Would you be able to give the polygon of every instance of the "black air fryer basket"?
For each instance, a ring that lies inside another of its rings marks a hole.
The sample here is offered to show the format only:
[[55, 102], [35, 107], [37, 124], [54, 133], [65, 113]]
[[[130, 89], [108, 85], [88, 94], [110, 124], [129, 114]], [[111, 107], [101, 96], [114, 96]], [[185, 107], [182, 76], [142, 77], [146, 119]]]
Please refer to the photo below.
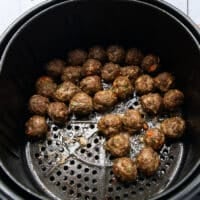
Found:
[[[194, 24], [181, 13], [165, 3], [153, 0], [125, 0], [121, 1], [117, 0], [101, 1], [96, 0], [68, 1], [48, 1], [25, 15], [8, 30], [1, 39], [0, 44], [1, 57], [0, 96], [0, 165], [3, 171], [10, 179], [9, 184], [14, 183], [32, 198], [49, 199], [86, 199], [90, 200], [123, 199], [189, 199], [188, 194], [197, 190], [200, 181], [199, 177], [200, 151], [200, 77], [200, 35]], [[25, 136], [24, 131], [24, 124], [28, 117], [27, 106], [28, 99], [34, 92], [34, 85], [36, 78], [44, 73], [43, 65], [52, 58], [57, 57], [65, 58], [68, 50], [79, 47], [86, 49], [91, 46], [96, 44], [105, 45], [117, 43], [127, 47], [139, 47], [145, 52], [154, 52], [160, 56], [163, 69], [174, 73], [176, 77], [176, 84], [185, 94], [185, 102], [183, 110], [183, 115], [187, 122], [187, 132], [181, 141], [170, 142], [165, 145], [160, 153], [161, 165], [157, 173], [149, 178], [139, 176], [136, 182], [130, 184], [114, 183], [110, 160], [103, 148], [103, 139], [96, 134], [96, 120], [95, 116], [84, 122], [76, 120], [72, 121], [61, 129], [54, 124], [50, 124], [51, 133], [45, 141], [29, 142]], [[67, 148], [63, 140], [63, 135], [67, 134], [72, 136], [83, 132], [87, 133], [88, 144], [85, 148], [75, 145]]]

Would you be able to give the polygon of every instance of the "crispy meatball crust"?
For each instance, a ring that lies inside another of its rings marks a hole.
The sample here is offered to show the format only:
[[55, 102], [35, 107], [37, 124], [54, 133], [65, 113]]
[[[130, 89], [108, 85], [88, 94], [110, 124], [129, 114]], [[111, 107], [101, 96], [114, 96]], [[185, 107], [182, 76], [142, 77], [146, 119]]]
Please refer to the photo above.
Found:
[[124, 61], [125, 55], [125, 51], [123, 47], [116, 45], [112, 45], [108, 47], [107, 52], [108, 60], [111, 62], [116, 63], [120, 63]]
[[101, 72], [101, 77], [107, 82], [112, 82], [116, 77], [120, 75], [120, 66], [117, 64], [110, 62], [108, 63], [106, 63], [102, 69]]
[[33, 95], [29, 100], [29, 110], [33, 113], [39, 115], [45, 115], [47, 111], [47, 108], [49, 104], [49, 99], [43, 96], [39, 95]]
[[144, 57], [144, 56], [140, 50], [136, 48], [132, 48], [128, 50], [126, 54], [125, 61], [126, 64], [131, 65], [140, 65]]
[[131, 182], [135, 180], [137, 176], [137, 167], [134, 161], [127, 157], [120, 157], [122, 158], [115, 159], [113, 163], [113, 172], [114, 174], [120, 181], [125, 182]]
[[125, 99], [129, 97], [133, 94], [134, 89], [132, 85], [130, 79], [129, 81], [128, 77], [124, 76], [119, 76], [114, 80], [113, 84], [113, 88], [112, 86], [113, 91], [117, 96], [120, 99]]
[[81, 90], [87, 93], [87, 94], [92, 96], [97, 92], [101, 90], [102, 90], [102, 86], [100, 77], [95, 75], [93, 76], [88, 76], [81, 80], [80, 85]]
[[75, 66], [81, 65], [86, 61], [87, 57], [87, 52], [81, 49], [77, 49], [73, 50], [69, 52], [68, 53], [67, 58], [68, 64]]
[[110, 137], [114, 135], [119, 133], [121, 131], [122, 127], [122, 121], [120, 116], [116, 114], [108, 114], [104, 116], [99, 120], [98, 125], [98, 127], [99, 131], [105, 135], [106, 137]]
[[93, 102], [91, 97], [84, 92], [80, 92], [76, 94], [75, 94], [71, 100], [69, 105], [70, 109], [70, 111], [71, 111], [76, 114], [79, 115], [86, 115], [92, 112], [93, 110]]
[[102, 62], [105, 62], [107, 58], [106, 52], [102, 46], [95, 46], [89, 49], [88, 59], [89, 58], [91, 58], [96, 59]]
[[160, 164], [160, 159], [158, 153], [154, 151], [151, 147], [146, 147], [144, 148], [143, 148], [137, 157], [137, 164], [138, 170], [144, 173], [145, 175], [150, 176], [154, 174], [157, 170]]
[[51, 60], [51, 61], [47, 63], [46, 67], [46, 71], [49, 76], [54, 77], [59, 77], [61, 74], [65, 66], [65, 62], [63, 60], [59, 59], [55, 59]]
[[186, 125], [184, 120], [180, 117], [173, 117], [166, 119], [161, 123], [160, 127], [161, 131], [165, 134], [166, 137], [173, 138], [180, 138], [183, 134], [185, 131]]
[[25, 124], [26, 129], [25, 131], [28, 136], [37, 137], [42, 137], [42, 136], [46, 135], [46, 134], [48, 130], [48, 125], [47, 125], [45, 117], [37, 115], [35, 115], [31, 117]]
[[161, 96], [159, 95], [161, 94], [155, 93], [151, 93], [141, 96], [140, 100], [142, 107], [144, 111], [150, 114], [154, 114], [155, 115], [159, 113], [162, 109], [163, 105], [163, 100]]
[[123, 133], [119, 134], [118, 134], [110, 138], [105, 144], [105, 149], [110, 152], [111, 155], [116, 157], [120, 157], [125, 156], [129, 153], [130, 149], [130, 138], [129, 134]]
[[148, 75], [145, 74], [140, 76], [136, 79], [135, 84], [135, 89], [138, 94], [145, 94], [153, 91], [154, 89], [154, 81], [152, 77]]
[[147, 54], [149, 55], [146, 55], [142, 61], [141, 66], [143, 70], [149, 73], [155, 72], [159, 67], [160, 59], [158, 56], [151, 54]]

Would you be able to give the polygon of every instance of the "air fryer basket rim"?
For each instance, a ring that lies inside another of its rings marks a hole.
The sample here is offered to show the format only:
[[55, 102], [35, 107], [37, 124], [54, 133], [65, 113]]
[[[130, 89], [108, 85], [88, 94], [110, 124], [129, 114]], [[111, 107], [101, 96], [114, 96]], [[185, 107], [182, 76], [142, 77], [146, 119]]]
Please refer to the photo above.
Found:
[[[2, 68], [4, 61], [5, 58], [9, 49], [12, 44], [12, 43], [18, 35], [19, 34], [23, 31], [24, 28], [36, 18], [43, 15], [46, 11], [53, 9], [66, 3], [74, 2], [74, 0], [69, 1], [63, 0], [63, 1], [56, 4], [52, 5], [49, 7], [36, 14], [23, 24], [16, 32], [12, 37], [8, 43], [2, 55], [1, 65], [0, 67]], [[178, 22], [190, 35], [198, 46], [199, 45], [195, 38], [191, 32], [182, 22], [166, 11], [149, 3], [136, 0], [130, 0], [131, 2], [135, 2], [148, 5], [149, 7], [153, 7], [168, 15]], [[160, 198], [160, 197], [168, 194], [173, 191], [185, 182], [191, 175], [196, 170], [200, 163], [200, 160], [199, 160], [188, 175], [180, 182], [176, 184], [173, 188], [170, 188], [166, 191], [154, 198], [151, 199], [156, 199]], [[41, 196], [39, 196], [23, 186], [6, 170], [6, 168], [3, 163], [0, 163], [1, 164], [3, 169], [10, 178], [21, 187], [29, 193], [39, 198], [41, 198]], [[161, 4], [164, 2], [160, 2]], [[168, 5], [167, 5], [167, 6], [171, 7]], [[3, 35], [6, 36], [6, 35], [7, 34]]]

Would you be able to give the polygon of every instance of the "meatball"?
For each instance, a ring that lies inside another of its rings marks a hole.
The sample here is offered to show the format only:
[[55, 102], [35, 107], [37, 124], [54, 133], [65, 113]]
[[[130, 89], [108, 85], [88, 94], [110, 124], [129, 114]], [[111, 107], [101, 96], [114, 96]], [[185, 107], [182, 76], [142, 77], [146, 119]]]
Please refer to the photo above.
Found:
[[126, 54], [125, 61], [126, 64], [133, 65], [140, 65], [142, 61], [144, 56], [143, 55], [141, 51], [139, 49], [135, 48], [132, 48], [128, 50]]
[[125, 55], [125, 51], [123, 47], [116, 45], [112, 45], [108, 47], [107, 52], [108, 59], [110, 62], [117, 63], [122, 63], [120, 62], [124, 61]]
[[77, 49], [70, 51], [69, 53], [68, 51], [68, 56], [67, 60], [69, 64], [74, 66], [81, 65], [86, 61], [87, 57], [87, 52], [81, 49]]
[[144, 121], [141, 115], [137, 110], [130, 109], [125, 112], [123, 118], [122, 116], [122, 120], [124, 127], [124, 129], [130, 132], [131, 133], [133, 133], [139, 131], [143, 128], [144, 122]]
[[172, 111], [174, 110], [183, 104], [184, 100], [184, 95], [180, 90], [174, 89], [172, 89], [170, 90], [164, 94], [163, 101], [165, 109]]
[[62, 102], [53, 102], [49, 104], [48, 109], [48, 113], [49, 117], [53, 120], [53, 122], [60, 124], [64, 124], [67, 120], [69, 113], [68, 107]]
[[119, 74], [120, 76], [120, 66], [117, 64], [115, 64], [111, 62], [110, 63], [106, 63], [102, 69], [101, 72], [101, 77], [107, 82], [112, 82]]
[[119, 134], [118, 134], [110, 138], [105, 144], [105, 149], [110, 152], [110, 154], [116, 157], [120, 157], [125, 156], [129, 153], [130, 149], [130, 140], [129, 142], [130, 137], [129, 134], [123, 133]]
[[156, 88], [158, 88], [161, 92], [165, 92], [169, 90], [174, 84], [174, 80], [175, 80], [174, 76], [173, 76], [169, 73], [168, 72], [164, 72], [159, 74], [154, 78], [154, 83]]
[[135, 84], [135, 89], [138, 94], [145, 94], [153, 91], [154, 89], [154, 81], [152, 77], [148, 75], [144, 74], [146, 75], [142, 75], [136, 79]]
[[127, 78], [129, 77], [123, 76], [119, 76], [114, 80], [113, 84], [113, 88], [112, 88], [114, 93], [116, 94], [119, 99], [125, 99], [133, 94], [133, 87], [129, 79]]
[[99, 131], [103, 133], [106, 137], [109, 137], [119, 133], [121, 131], [122, 127], [122, 121], [120, 116], [116, 114], [108, 114], [104, 116], [99, 120], [98, 125], [98, 127]]
[[53, 94], [56, 89], [56, 87], [57, 87], [52, 78], [51, 78], [47, 76], [43, 76], [39, 78], [38, 79], [36, 82], [36, 90], [37, 94], [39, 94], [46, 97], [52, 97]]
[[123, 76], [127, 76], [133, 85], [135, 84], [135, 80], [141, 75], [141, 69], [137, 66], [124, 66], [126, 67], [122, 67], [121, 70], [121, 75]]
[[90, 96], [83, 92], [78, 92], [80, 93], [75, 94], [71, 100], [69, 106], [70, 106], [70, 110], [74, 113], [78, 115], [84, 115], [88, 114], [93, 111], [93, 105], [92, 98]]
[[147, 130], [144, 136], [144, 141], [146, 145], [151, 147], [155, 150], [159, 150], [163, 145], [165, 142], [165, 136], [161, 130], [157, 128], [151, 128]]
[[70, 100], [76, 93], [80, 92], [80, 88], [76, 86], [76, 85], [69, 81], [64, 81], [66, 82], [61, 83], [58, 87], [56, 91], [54, 92], [54, 96], [55, 100], [65, 102]]
[[160, 164], [160, 159], [158, 153], [155, 151], [150, 147], [146, 147], [144, 148], [143, 148], [137, 157], [137, 164], [138, 170], [144, 173], [145, 175], [150, 176], [154, 174], [157, 170]]
[[107, 57], [106, 52], [103, 47], [99, 46], [95, 46], [89, 49], [89, 53], [88, 58], [91, 58], [96, 59], [102, 62], [103, 62], [105, 61]]
[[40, 115], [45, 115], [47, 111], [47, 108], [49, 103], [49, 99], [40, 95], [34, 95], [30, 98], [29, 103], [29, 110], [33, 113]]
[[26, 129], [25, 131], [27, 135], [35, 137], [40, 137], [46, 135], [46, 134], [48, 130], [48, 125], [47, 125], [45, 117], [37, 115], [32, 116], [28, 121], [27, 121], [25, 125]]
[[183, 134], [185, 130], [186, 127], [185, 122], [181, 117], [173, 117], [166, 119], [161, 123], [160, 127], [161, 131], [165, 134], [166, 137], [173, 138], [180, 138]]
[[149, 73], [154, 72], [159, 68], [160, 58], [157, 56], [152, 54], [148, 54], [147, 57], [146, 55], [142, 61], [141, 66], [144, 71], [149, 72]]
[[89, 95], [93, 95], [97, 92], [101, 90], [102, 88], [101, 80], [99, 76], [93, 75], [95, 76], [88, 76], [81, 80], [80, 84], [80, 88]]
[[63, 70], [63, 72], [61, 78], [62, 81], [70, 81], [76, 84], [80, 82], [79, 81], [81, 78], [81, 69], [83, 69], [79, 66], [69, 66], [67, 67]]
[[104, 91], [100, 91], [95, 94], [94, 97], [93, 101], [94, 105], [94, 109], [98, 111], [104, 111], [108, 109], [111, 109], [117, 102], [117, 97], [113, 91], [111, 90], [102, 90]]
[[48, 63], [47, 62], [46, 68], [47, 74], [52, 77], [56, 77], [60, 76], [65, 66], [65, 62], [63, 60], [59, 59], [55, 59], [53, 60]]
[[121, 181], [124, 182], [131, 182], [135, 180], [137, 176], [137, 167], [134, 161], [127, 157], [120, 157], [122, 158], [115, 159], [113, 163], [113, 167], [112, 167], [114, 175]]
[[81, 74], [83, 75], [81, 76], [85, 76], [96, 75], [100, 74], [101, 66], [102, 68], [101, 62], [95, 59], [88, 59], [83, 65]]
[[155, 93], [148, 93], [150, 94], [143, 95], [140, 99], [141, 105], [144, 111], [150, 114], [154, 114], [154, 115], [158, 114], [161, 110], [163, 106], [163, 100], [161, 96], [159, 95], [161, 94]]

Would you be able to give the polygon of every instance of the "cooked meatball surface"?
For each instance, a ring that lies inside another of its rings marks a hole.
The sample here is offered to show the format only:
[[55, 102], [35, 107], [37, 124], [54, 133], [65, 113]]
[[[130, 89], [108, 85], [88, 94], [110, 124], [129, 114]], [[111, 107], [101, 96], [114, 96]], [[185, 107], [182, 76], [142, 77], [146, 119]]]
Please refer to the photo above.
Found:
[[139, 131], [143, 128], [144, 122], [144, 121], [141, 115], [138, 111], [133, 109], [130, 109], [125, 112], [123, 117], [122, 118], [123, 126], [124, 124], [124, 129], [130, 132], [131, 133], [133, 133]]
[[113, 91], [117, 96], [120, 99], [125, 99], [131, 96], [133, 93], [134, 88], [133, 87], [130, 80], [129, 81], [128, 77], [124, 76], [119, 76], [114, 80], [113, 84], [113, 88], [112, 86]]
[[68, 64], [75, 66], [81, 65], [86, 61], [87, 57], [87, 52], [81, 49], [77, 49], [73, 50], [69, 52], [68, 53], [67, 58]]
[[32, 116], [28, 121], [27, 121], [25, 125], [26, 129], [25, 131], [27, 135], [35, 137], [40, 137], [46, 135], [46, 134], [48, 130], [48, 125], [47, 125], [45, 117], [37, 115]]
[[136, 48], [132, 48], [128, 50], [126, 54], [125, 61], [126, 64], [131, 65], [140, 65], [142, 61], [144, 56], [140, 50]]
[[108, 114], [104, 116], [99, 120], [98, 125], [98, 127], [99, 131], [105, 135], [106, 137], [110, 137], [116, 134], [120, 133], [120, 132], [122, 128], [122, 121], [120, 116], [116, 114]]
[[185, 131], [186, 125], [184, 120], [180, 117], [173, 117], [166, 119], [161, 123], [160, 127], [161, 131], [165, 134], [166, 137], [173, 138], [180, 138], [183, 134]]
[[102, 90], [101, 78], [99, 76], [93, 75], [95, 76], [88, 76], [81, 80], [80, 85], [81, 90], [87, 93], [87, 94], [92, 96], [97, 92], [101, 90]]
[[70, 100], [76, 93], [80, 92], [80, 88], [76, 86], [76, 85], [69, 81], [66, 81], [62, 83], [57, 87], [57, 89], [54, 93], [54, 98], [58, 101], [66, 102]]
[[167, 72], [165, 72], [158, 74], [154, 79], [154, 83], [156, 88], [158, 88], [161, 92], [165, 92], [169, 90], [169, 89], [173, 87], [175, 78], [173, 77], [175, 76], [171, 76], [173, 75]]
[[117, 102], [117, 97], [115, 93], [111, 90], [105, 90], [97, 92], [94, 96], [93, 102], [94, 104], [94, 108], [95, 110], [100, 112], [103, 111], [113, 108], [113, 107]]
[[47, 108], [49, 104], [49, 99], [46, 97], [39, 95], [33, 95], [29, 100], [29, 109], [32, 113], [40, 115], [45, 115], [47, 111]]
[[106, 81], [107, 82], [112, 82], [116, 77], [120, 75], [120, 66], [117, 64], [110, 62], [108, 63], [106, 63], [102, 69], [101, 71], [101, 75], [102, 79]]
[[89, 53], [88, 58], [91, 58], [96, 59], [102, 62], [105, 62], [107, 58], [106, 52], [103, 47], [99, 46], [95, 46], [89, 49]]
[[152, 77], [148, 75], [144, 74], [146, 75], [142, 75], [137, 78], [135, 82], [135, 89], [138, 94], [145, 94], [153, 91], [154, 89], [154, 81]]
[[67, 106], [64, 103], [60, 102], [53, 102], [49, 104], [48, 109], [48, 113], [49, 117], [53, 120], [53, 122], [60, 124], [62, 124], [66, 122], [69, 114], [69, 110]]
[[46, 67], [46, 71], [48, 75], [52, 77], [56, 77], [60, 76], [65, 66], [65, 62], [63, 60], [59, 59], [55, 59], [53, 60], [48, 63], [47, 63]]
[[115, 135], [108, 140], [105, 144], [105, 149], [110, 152], [111, 155], [116, 157], [120, 157], [125, 156], [128, 154], [129, 154], [130, 148], [130, 138], [129, 134], [123, 133]]
[[120, 181], [125, 182], [131, 182], [135, 180], [137, 176], [137, 167], [134, 161], [127, 157], [123, 157], [116, 159], [113, 163], [113, 172], [114, 174]]
[[160, 159], [158, 153], [154, 151], [151, 147], [146, 147], [144, 148], [143, 148], [137, 157], [137, 164], [138, 170], [142, 172], [146, 175], [149, 176], [154, 174], [157, 170], [160, 164]]
[[93, 105], [92, 98], [84, 92], [80, 92], [76, 94], [75, 94], [71, 100], [69, 105], [70, 109], [70, 111], [71, 111], [77, 115], [86, 115], [92, 112], [93, 110]]
[[180, 90], [174, 89], [172, 89], [170, 90], [164, 94], [163, 101], [165, 109], [172, 111], [174, 110], [183, 104], [184, 100], [184, 95]]
[[107, 52], [108, 59], [110, 62], [117, 63], [122, 63], [120, 62], [124, 61], [125, 55], [125, 51], [123, 47], [116, 45], [112, 45], [108, 47]]
[[157, 56], [152, 54], [147, 54], [149, 55], [146, 55], [142, 61], [141, 66], [143, 70], [149, 73], [154, 72], [159, 68], [160, 60], [161, 59]]
[[140, 100], [142, 107], [144, 111], [150, 114], [154, 114], [154, 115], [158, 114], [161, 110], [163, 106], [163, 100], [161, 96], [159, 95], [161, 94], [155, 93], [151, 93], [141, 96]]
[[165, 141], [165, 136], [160, 129], [156, 128], [151, 128], [147, 130], [144, 136], [144, 141], [146, 145], [151, 147], [155, 150], [158, 150], [164, 145]]

